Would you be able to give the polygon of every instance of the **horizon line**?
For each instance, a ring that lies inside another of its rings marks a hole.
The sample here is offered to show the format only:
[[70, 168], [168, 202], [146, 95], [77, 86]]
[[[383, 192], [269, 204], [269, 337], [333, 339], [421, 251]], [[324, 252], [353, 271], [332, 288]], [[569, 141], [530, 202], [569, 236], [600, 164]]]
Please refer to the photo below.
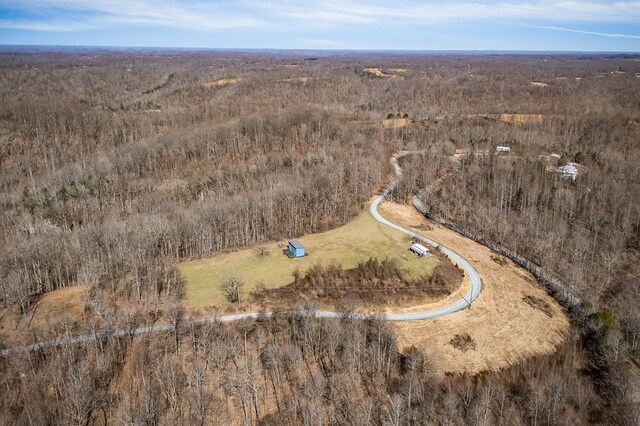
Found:
[[141, 50], [186, 51], [214, 51], [237, 52], [266, 52], [270, 51], [287, 52], [321, 52], [330, 53], [334, 52], [353, 53], [459, 53], [488, 54], [558, 54], [573, 55], [584, 54], [605, 55], [609, 54], [624, 55], [640, 55], [640, 51], [608, 50], [546, 50], [482, 49], [406, 49], [344, 48], [307, 48], [231, 47], [203, 47], [155, 46], [109, 45], [51, 44], [6, 44], [0, 43], [0, 50], [36, 48], [45, 49], [79, 49], [126, 50]]

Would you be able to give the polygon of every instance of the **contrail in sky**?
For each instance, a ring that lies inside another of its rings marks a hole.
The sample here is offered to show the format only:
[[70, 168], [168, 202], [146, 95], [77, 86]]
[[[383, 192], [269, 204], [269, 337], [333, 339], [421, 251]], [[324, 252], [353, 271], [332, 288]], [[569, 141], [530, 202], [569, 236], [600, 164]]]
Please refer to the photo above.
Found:
[[640, 39], [640, 36], [636, 35], [623, 34], [611, 33], [606, 33], [590, 31], [579, 30], [561, 27], [553, 26], [548, 26], [525, 24], [521, 24], [526, 27], [553, 30], [560, 31], [599, 36], [615, 38], [623, 38]]

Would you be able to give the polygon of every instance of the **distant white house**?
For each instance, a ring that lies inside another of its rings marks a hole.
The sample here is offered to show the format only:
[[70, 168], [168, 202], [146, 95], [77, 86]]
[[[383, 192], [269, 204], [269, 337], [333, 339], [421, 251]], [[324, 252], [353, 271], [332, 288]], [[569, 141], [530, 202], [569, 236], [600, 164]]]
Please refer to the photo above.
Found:
[[576, 168], [575, 163], [568, 163], [568, 164], [557, 168], [555, 171], [563, 176], [568, 177], [571, 177], [574, 181], [578, 173], [578, 169]]
[[551, 159], [556, 161], [560, 159], [562, 157], [558, 154], [552, 153], [550, 156]]
[[429, 250], [429, 249], [419, 243], [414, 243], [410, 246], [409, 250], [414, 253], [416, 254], [420, 257], [425, 257], [430, 255]]
[[510, 152], [510, 147], [506, 146], [497, 146], [496, 149], [497, 152]]

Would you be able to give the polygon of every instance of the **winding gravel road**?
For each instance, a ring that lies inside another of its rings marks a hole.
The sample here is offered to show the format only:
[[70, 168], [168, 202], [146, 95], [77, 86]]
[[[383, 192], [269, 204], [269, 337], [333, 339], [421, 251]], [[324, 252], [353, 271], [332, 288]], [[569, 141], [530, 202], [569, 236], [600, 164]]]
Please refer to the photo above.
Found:
[[[481, 279], [474, 267], [464, 258], [450, 249], [441, 245], [436, 242], [391, 222], [380, 215], [377, 210], [378, 206], [395, 187], [402, 175], [402, 170], [398, 163], [397, 158], [415, 153], [411, 151], [400, 151], [391, 158], [391, 162], [395, 169], [396, 177], [392, 183], [371, 203], [370, 211], [374, 218], [379, 222], [439, 249], [462, 268], [470, 279], [470, 288], [464, 296], [450, 304], [439, 308], [420, 312], [404, 313], [363, 313], [353, 314], [357, 318], [366, 318], [372, 315], [378, 315], [390, 321], [400, 321], [419, 320], [437, 317], [449, 314], [465, 308], [481, 293]], [[119, 337], [172, 330], [173, 326], [169, 324], [159, 324], [137, 328], [132, 330], [118, 330], [108, 333], [79, 336], [69, 336], [50, 341], [40, 342], [31, 345], [11, 348], [0, 351], [0, 356], [4, 356], [13, 351], [31, 351], [40, 349], [45, 347], [93, 341], [97, 339], [112, 336]], [[202, 324], [215, 321], [229, 322], [249, 318], [256, 318], [261, 315], [271, 316], [271, 312], [252, 312], [235, 314], [192, 320], [187, 323], [192, 324]], [[344, 314], [333, 311], [316, 311], [314, 316], [326, 318], [338, 318]]]

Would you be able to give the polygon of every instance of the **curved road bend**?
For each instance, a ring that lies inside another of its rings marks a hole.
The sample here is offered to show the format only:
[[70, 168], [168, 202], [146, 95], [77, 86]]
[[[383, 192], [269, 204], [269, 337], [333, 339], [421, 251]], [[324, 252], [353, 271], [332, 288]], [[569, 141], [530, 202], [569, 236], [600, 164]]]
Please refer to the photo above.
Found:
[[[400, 151], [391, 158], [391, 162], [395, 169], [396, 177], [384, 191], [374, 199], [370, 207], [370, 211], [373, 217], [379, 222], [439, 249], [462, 268], [470, 279], [470, 288], [464, 296], [450, 304], [442, 307], [426, 311], [407, 313], [363, 313], [353, 314], [357, 318], [365, 318], [369, 316], [378, 314], [387, 320], [394, 321], [402, 321], [419, 320], [437, 317], [449, 314], [465, 308], [478, 296], [481, 290], [481, 279], [474, 267], [465, 259], [454, 251], [418, 234], [391, 222], [380, 215], [377, 210], [378, 206], [395, 187], [402, 175], [402, 170], [397, 161], [400, 157], [415, 153], [411, 151]], [[134, 335], [172, 330], [172, 326], [167, 324], [140, 327], [133, 330], [118, 330], [108, 333], [62, 338], [50, 341], [40, 342], [31, 345], [0, 350], [0, 356], [4, 356], [13, 351], [27, 350], [31, 351], [46, 347], [64, 344], [86, 342], [109, 336], [123, 337], [127, 335]], [[271, 312], [240, 313], [193, 320], [188, 322], [192, 324], [202, 324], [213, 321], [230, 322], [250, 318], [256, 318], [261, 315], [271, 316]], [[325, 318], [339, 318], [344, 314], [333, 311], [316, 311], [314, 316]]]

